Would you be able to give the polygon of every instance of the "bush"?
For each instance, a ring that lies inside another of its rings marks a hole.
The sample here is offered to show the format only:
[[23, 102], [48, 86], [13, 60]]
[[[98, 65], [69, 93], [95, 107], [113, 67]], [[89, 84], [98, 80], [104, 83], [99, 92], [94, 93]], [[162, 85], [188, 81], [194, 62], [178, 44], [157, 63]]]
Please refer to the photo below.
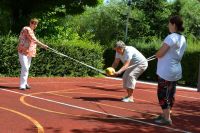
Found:
[[[51, 47], [68, 56], [101, 70], [106, 67], [111, 66], [115, 55], [115, 51], [111, 47], [106, 49], [103, 51], [102, 47], [98, 43], [94, 43], [90, 41], [86, 40], [72, 40], [70, 41], [52, 38], [45, 38], [43, 41]], [[98, 72], [85, 66], [70, 59], [56, 54], [49, 50], [38, 49], [38, 53], [37, 57], [33, 59], [30, 71], [30, 76], [95, 76], [99, 74]], [[183, 77], [178, 83], [183, 85], [192, 86], [196, 86], [197, 84], [200, 56], [200, 45], [199, 40], [195, 40], [192, 36], [188, 36], [187, 41], [187, 48], [182, 60]], [[18, 59], [17, 48], [16, 50], [18, 40], [17, 37], [8, 35], [9, 36], [2, 36], [0, 39], [0, 52], [3, 54], [0, 54], [0, 75], [9, 76], [19, 76], [20, 67]], [[147, 58], [155, 54], [158, 49], [160, 48], [162, 41], [161, 39], [154, 37], [146, 39], [138, 40], [131, 40], [129, 44], [137, 48]], [[149, 61], [149, 67], [139, 79], [145, 80], [152, 81], [157, 81], [156, 68], [157, 60]]]
[[180, 13], [183, 17], [186, 30], [186, 33], [190, 35], [191, 34], [192, 34], [197, 37], [200, 38], [200, 2], [197, 0], [189, 0], [191, 1], [185, 0], [180, 0], [180, 1], [182, 5], [182, 7]]
[[2, 74], [8, 76], [18, 75], [19, 71], [19, 69], [18, 71], [19, 67], [18, 63], [19, 65], [16, 43], [17, 45], [17, 38], [14, 36], [6, 35], [8, 36], [1, 36], [0, 39], [0, 45], [1, 43], [0, 48], [0, 74]]
[[[37, 53], [38, 53], [37, 57], [32, 59], [32, 64], [30, 70], [30, 76], [94, 76], [99, 74], [98, 72], [76, 62], [68, 58], [62, 57], [56, 54], [49, 50], [46, 51], [42, 49], [39, 49]], [[57, 40], [53, 38], [45, 38], [47, 39], [42, 41], [46, 42], [51, 47], [58, 50], [59, 51], [64, 54], [66, 54], [70, 57], [89, 65], [99, 69], [102, 69], [103, 63], [102, 65], [103, 60], [102, 58], [103, 52], [102, 48], [97, 43], [93, 43], [86, 40], [74, 40], [66, 42], [61, 40]], [[13, 36], [3, 36], [5, 37], [1, 37], [0, 43], [1, 43], [0, 47], [0, 51], [2, 54], [0, 56], [1, 60], [0, 61], [0, 72], [2, 75], [9, 76], [19, 76], [19, 71], [20, 67], [18, 59], [17, 48], [16, 50], [17, 44], [17, 37]]]

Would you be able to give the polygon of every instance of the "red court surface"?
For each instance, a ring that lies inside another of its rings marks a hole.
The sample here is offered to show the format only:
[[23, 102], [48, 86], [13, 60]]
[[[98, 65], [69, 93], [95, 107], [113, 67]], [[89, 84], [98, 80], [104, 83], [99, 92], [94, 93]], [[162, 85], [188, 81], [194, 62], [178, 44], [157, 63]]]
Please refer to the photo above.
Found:
[[122, 87], [122, 80], [117, 80], [105, 78], [30, 78], [29, 81], [32, 89], [24, 91], [18, 89], [19, 79], [17, 78], [0, 78], [0, 133], [160, 133], [187, 132], [200, 133], [200, 92], [178, 89], [177, 88], [176, 99], [172, 114], [173, 125], [171, 126], [159, 125], [153, 122], [153, 118], [161, 112], [160, 106], [158, 104], [156, 93], [156, 85], [137, 83], [136, 90], [134, 91], [135, 103], [127, 103], [121, 102], [121, 98], [127, 94]]

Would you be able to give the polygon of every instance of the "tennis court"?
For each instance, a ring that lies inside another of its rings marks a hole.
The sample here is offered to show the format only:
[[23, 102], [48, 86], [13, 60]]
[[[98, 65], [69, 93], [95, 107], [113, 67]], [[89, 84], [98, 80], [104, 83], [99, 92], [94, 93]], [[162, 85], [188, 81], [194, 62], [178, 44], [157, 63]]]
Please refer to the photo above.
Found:
[[30, 78], [29, 81], [32, 89], [24, 91], [18, 89], [19, 78], [0, 78], [0, 132], [3, 133], [77, 133], [137, 133], [151, 133], [160, 132], [164, 133], [181, 132], [191, 132], [196, 133], [200, 132], [199, 119], [200, 121], [200, 94], [193, 90], [186, 90], [178, 87], [176, 94], [176, 101], [173, 110], [172, 118], [173, 122], [173, 126], [157, 125], [152, 119], [160, 114], [161, 110], [157, 100], [156, 91], [157, 86], [153, 84], [141, 82], [138, 82], [134, 93], [135, 101], [134, 103], [127, 103], [121, 102], [121, 98], [127, 94], [122, 88], [122, 82], [123, 81], [109, 78], [62, 78], [58, 77], [48, 78], [40, 78]]

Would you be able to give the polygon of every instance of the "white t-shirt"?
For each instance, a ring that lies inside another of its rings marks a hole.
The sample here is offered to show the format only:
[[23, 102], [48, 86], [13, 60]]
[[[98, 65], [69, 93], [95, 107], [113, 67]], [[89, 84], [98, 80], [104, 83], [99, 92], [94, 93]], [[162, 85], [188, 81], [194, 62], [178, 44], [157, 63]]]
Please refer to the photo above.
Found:
[[136, 48], [135, 48], [131, 46], [126, 46], [125, 49], [124, 53], [122, 54], [124, 55], [120, 55], [120, 54], [116, 52], [115, 58], [120, 58], [120, 60], [124, 63], [126, 62], [124, 61], [131, 60], [131, 64], [137, 64], [138, 62], [142, 62], [144, 61], [145, 63], [146, 59]]
[[182, 71], [181, 62], [180, 64], [183, 55], [186, 48], [186, 40], [184, 36], [176, 33], [173, 33], [169, 35], [164, 39], [164, 43], [168, 45], [170, 47], [166, 54], [161, 58], [158, 59], [157, 66], [157, 75], [164, 79], [168, 81], [176, 81], [182, 78]]

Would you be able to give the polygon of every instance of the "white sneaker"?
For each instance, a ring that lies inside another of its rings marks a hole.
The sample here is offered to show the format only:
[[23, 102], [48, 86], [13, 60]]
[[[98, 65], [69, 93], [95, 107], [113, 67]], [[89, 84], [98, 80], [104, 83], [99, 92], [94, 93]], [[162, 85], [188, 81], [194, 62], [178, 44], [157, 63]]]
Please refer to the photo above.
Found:
[[128, 98], [128, 96], [126, 96], [122, 98], [122, 100]]
[[18, 89], [22, 90], [26, 90], [26, 88], [21, 88], [21, 87]]
[[130, 98], [125, 98], [121, 100], [124, 102], [134, 102], [134, 100]]
[[166, 118], [163, 118], [155, 120], [155, 123], [167, 125], [172, 125], [172, 120], [171, 119], [169, 120], [164, 119]]

